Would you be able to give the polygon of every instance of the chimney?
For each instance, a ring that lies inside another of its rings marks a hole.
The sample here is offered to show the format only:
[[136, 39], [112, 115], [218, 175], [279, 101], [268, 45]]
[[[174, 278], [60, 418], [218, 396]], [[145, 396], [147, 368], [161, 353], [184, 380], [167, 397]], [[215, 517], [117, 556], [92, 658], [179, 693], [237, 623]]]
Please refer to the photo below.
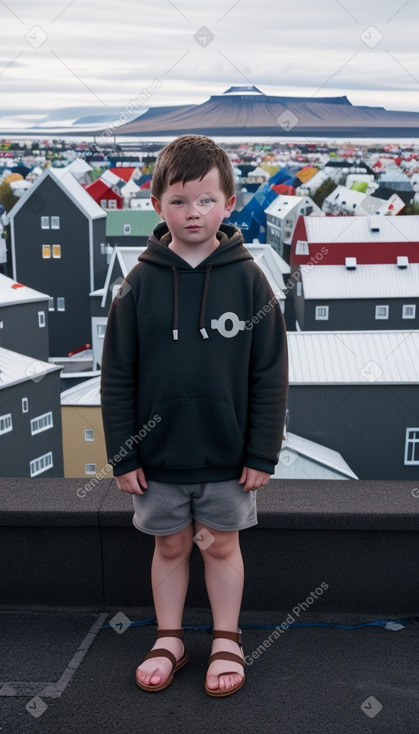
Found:
[[407, 256], [397, 256], [397, 267], [400, 269], [405, 269], [407, 268], [409, 264], [409, 260]]
[[346, 257], [345, 260], [345, 265], [347, 270], [356, 270], [357, 266], [357, 259], [354, 257]]
[[380, 217], [375, 216], [372, 216], [368, 217], [368, 226], [371, 232], [379, 232], [380, 230]]

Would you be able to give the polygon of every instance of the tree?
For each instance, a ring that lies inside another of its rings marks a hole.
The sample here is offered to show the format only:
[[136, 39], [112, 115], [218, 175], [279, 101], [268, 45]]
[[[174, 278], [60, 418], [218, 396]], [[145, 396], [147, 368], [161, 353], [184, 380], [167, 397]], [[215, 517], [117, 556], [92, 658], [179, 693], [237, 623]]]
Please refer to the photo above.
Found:
[[321, 184], [312, 197], [314, 202], [321, 208], [326, 197], [328, 196], [336, 189], [337, 185], [330, 177]]
[[419, 203], [413, 201], [407, 205], [401, 213], [404, 215], [419, 215]]
[[0, 202], [6, 211], [7, 213], [11, 210], [18, 200], [18, 197], [16, 197], [10, 185], [7, 181], [3, 181], [0, 185]]

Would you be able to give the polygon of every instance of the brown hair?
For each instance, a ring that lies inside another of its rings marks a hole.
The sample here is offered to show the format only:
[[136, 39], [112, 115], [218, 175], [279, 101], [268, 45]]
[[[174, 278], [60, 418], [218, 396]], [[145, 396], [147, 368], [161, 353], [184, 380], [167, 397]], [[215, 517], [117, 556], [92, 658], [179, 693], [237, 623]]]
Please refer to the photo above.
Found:
[[201, 135], [188, 134], [179, 137], [170, 143], [159, 153], [152, 178], [151, 187], [152, 193], [158, 200], [168, 186], [180, 181], [184, 184], [191, 180], [201, 179], [214, 167], [218, 168], [220, 176], [220, 186], [227, 199], [235, 194], [234, 177], [231, 162], [226, 152], [211, 139]]

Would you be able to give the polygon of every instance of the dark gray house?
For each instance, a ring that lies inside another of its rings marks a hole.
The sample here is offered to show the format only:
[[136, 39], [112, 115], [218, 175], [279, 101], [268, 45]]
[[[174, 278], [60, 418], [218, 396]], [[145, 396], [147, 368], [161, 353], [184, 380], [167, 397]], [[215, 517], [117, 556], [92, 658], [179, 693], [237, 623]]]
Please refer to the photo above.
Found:
[[289, 431], [341, 453], [359, 479], [419, 479], [419, 330], [406, 331], [338, 332], [302, 332], [288, 333], [290, 367], [289, 412]]
[[48, 312], [49, 296], [19, 283], [4, 275], [0, 274], [0, 346], [19, 353], [28, 353], [35, 359], [48, 361], [49, 353], [48, 322]]
[[36, 477], [42, 474], [47, 477], [56, 477], [63, 476], [62, 430], [60, 398], [60, 367], [53, 364], [0, 347], [0, 476]]
[[419, 263], [409, 263], [408, 257], [398, 257], [396, 264], [358, 264], [355, 257], [347, 257], [345, 265], [303, 265], [298, 268], [300, 274], [293, 291], [296, 320], [300, 329], [305, 331], [344, 330], [367, 330], [398, 329], [402, 330], [419, 328]]
[[90, 292], [103, 285], [107, 270], [106, 255], [106, 213], [83, 188], [68, 170], [48, 168], [9, 212], [12, 263], [8, 263], [8, 275], [50, 296], [49, 309], [50, 356], [64, 356], [90, 342]]

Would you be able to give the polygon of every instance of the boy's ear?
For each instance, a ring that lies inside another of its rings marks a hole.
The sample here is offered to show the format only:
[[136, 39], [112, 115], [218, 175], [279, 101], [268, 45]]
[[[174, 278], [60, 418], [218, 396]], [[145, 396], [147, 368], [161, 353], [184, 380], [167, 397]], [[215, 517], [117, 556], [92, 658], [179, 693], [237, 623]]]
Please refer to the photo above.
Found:
[[231, 212], [235, 204], [236, 200], [236, 196], [234, 195], [227, 199], [226, 198], [225, 209], [225, 216], [228, 216]]
[[151, 202], [153, 207], [159, 216], [162, 216], [160, 202], [155, 196], [151, 195]]

